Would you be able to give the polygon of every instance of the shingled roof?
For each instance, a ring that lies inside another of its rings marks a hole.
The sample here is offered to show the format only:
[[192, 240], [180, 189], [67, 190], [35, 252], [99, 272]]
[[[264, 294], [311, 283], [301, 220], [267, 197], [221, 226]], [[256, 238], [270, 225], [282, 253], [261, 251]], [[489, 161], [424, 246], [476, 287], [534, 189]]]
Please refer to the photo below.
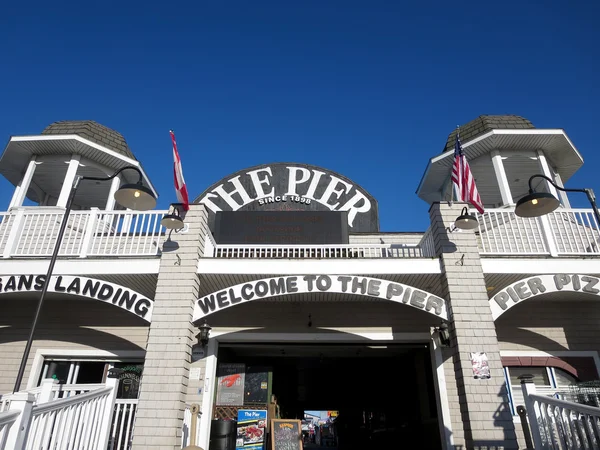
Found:
[[75, 134], [121, 154], [132, 159], [136, 159], [127, 144], [124, 137], [118, 132], [91, 120], [85, 120], [81, 121], [61, 121], [52, 123], [42, 131], [42, 135], [60, 135]]
[[[516, 115], [482, 115], [460, 127], [460, 140], [463, 145], [469, 141], [494, 129], [535, 129], [534, 125], [527, 119]], [[457, 130], [453, 130], [449, 135], [445, 146], [442, 153], [454, 149], [455, 142], [455, 138]]]

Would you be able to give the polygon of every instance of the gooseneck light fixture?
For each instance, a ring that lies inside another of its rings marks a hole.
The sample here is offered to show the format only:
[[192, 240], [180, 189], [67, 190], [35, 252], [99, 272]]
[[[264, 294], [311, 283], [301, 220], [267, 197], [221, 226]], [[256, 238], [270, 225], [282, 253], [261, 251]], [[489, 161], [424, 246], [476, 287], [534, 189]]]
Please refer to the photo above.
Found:
[[161, 225], [170, 230], [181, 230], [184, 226], [184, 222], [180, 215], [178, 204], [172, 204], [172, 211], [169, 211], [169, 213], [165, 214], [161, 220]]
[[143, 211], [153, 209], [156, 205], [156, 198], [152, 191], [142, 183], [143, 175], [140, 169], [134, 166], [126, 166], [119, 169], [110, 176], [104, 177], [77, 176], [73, 182], [69, 195], [62, 220], [46, 275], [41, 291], [35, 315], [31, 326], [29, 336], [22, 357], [13, 392], [18, 392], [20, 389], [26, 365], [30, 352], [37, 324], [53, 271], [60, 248], [72, 206], [75, 195], [81, 181], [87, 180], [98, 181], [107, 181], [112, 179], [125, 170], [133, 170], [137, 172], [139, 176], [137, 183], [124, 185], [117, 190], [114, 195], [116, 201], [123, 207], [134, 210]]
[[558, 190], [566, 192], [580, 192], [585, 193], [592, 207], [597, 222], [597, 226], [600, 226], [600, 214], [597, 207], [594, 193], [592, 189], [588, 188], [576, 189], [578, 188], [564, 188], [557, 185], [547, 176], [540, 174], [535, 174], [529, 178], [528, 184], [529, 186], [529, 194], [520, 199], [517, 203], [515, 209], [515, 214], [520, 217], [538, 217], [549, 213], [557, 209], [560, 205], [559, 200], [550, 193], [540, 192], [536, 192], [532, 185], [532, 181], [536, 178], [541, 178], [547, 181]]
[[459, 217], [455, 221], [455, 227], [460, 229], [467, 230], [471, 230], [477, 228], [479, 224], [477, 219], [474, 215], [469, 213], [467, 207], [463, 207], [462, 211]]
[[200, 332], [198, 333], [196, 337], [199, 343], [202, 347], [204, 347], [208, 344], [210, 332], [212, 328], [208, 325], [208, 324], [205, 319], [202, 324], [201, 324], [199, 328]]
[[442, 322], [440, 326], [436, 329], [437, 332], [439, 337], [440, 345], [443, 347], [449, 347], [450, 345], [450, 334], [448, 325], [446, 322]]

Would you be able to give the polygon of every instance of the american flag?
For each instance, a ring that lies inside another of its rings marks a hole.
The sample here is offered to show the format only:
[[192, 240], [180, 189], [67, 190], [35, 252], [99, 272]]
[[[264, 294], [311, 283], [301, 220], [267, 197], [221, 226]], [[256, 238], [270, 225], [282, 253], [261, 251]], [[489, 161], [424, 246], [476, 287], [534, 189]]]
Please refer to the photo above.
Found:
[[176, 194], [178, 202], [182, 204], [185, 211], [189, 210], [189, 199], [186, 185], [184, 179], [182, 170], [181, 161], [178, 151], [175, 137], [174, 133], [171, 129], [169, 132], [171, 137], [173, 146], [174, 166], [174, 179]]
[[472, 205], [482, 214], [484, 213], [484, 207], [477, 189], [476, 184], [471, 171], [467, 160], [464, 154], [460, 140], [459, 134], [457, 131], [455, 144], [454, 161], [452, 172], [452, 180], [456, 188], [458, 199], [459, 200], [470, 203]]

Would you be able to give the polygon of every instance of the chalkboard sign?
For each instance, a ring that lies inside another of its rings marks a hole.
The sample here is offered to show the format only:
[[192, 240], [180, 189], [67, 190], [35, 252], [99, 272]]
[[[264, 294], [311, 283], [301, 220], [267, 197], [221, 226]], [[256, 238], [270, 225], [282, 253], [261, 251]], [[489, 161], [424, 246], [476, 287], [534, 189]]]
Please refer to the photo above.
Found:
[[273, 419], [271, 422], [271, 450], [303, 450], [301, 430], [301, 420]]

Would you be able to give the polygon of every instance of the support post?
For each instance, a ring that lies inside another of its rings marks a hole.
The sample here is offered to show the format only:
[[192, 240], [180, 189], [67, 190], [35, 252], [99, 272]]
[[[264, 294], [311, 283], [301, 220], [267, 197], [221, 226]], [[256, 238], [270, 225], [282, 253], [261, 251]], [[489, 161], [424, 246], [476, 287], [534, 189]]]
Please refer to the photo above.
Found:
[[49, 378], [42, 380], [41, 385], [41, 390], [37, 400], [37, 404], [47, 403], [53, 400], [53, 389], [54, 385], [58, 384], [58, 380]]
[[542, 436], [541, 438], [540, 425], [535, 408], [535, 403], [529, 396], [536, 393], [536, 388], [533, 379], [533, 375], [528, 375], [526, 374], [519, 377], [521, 381], [521, 385], [527, 416], [531, 425], [531, 434], [535, 450], [536, 449], [543, 449]]
[[18, 245], [22, 231], [24, 221], [24, 217], [25, 213], [23, 209], [18, 209], [14, 214], [12, 221], [10, 223], [10, 229], [9, 234], [7, 239], [2, 257], [5, 258], [10, 258], [16, 249]]
[[70, 160], [68, 164], [67, 172], [57, 201], [57, 206], [62, 207], [66, 207], [77, 172], [79, 166], [80, 156], [78, 155], [72, 155]]
[[[449, 314], [450, 346], [443, 349], [443, 355], [454, 368], [453, 376], [447, 378], [446, 383], [455, 446], [473, 450], [497, 447], [505, 450], [518, 448], [513, 419], [509, 406], [507, 385], [504, 378], [496, 329], [489, 305], [489, 301], [476, 236], [472, 230], [454, 234], [448, 231], [465, 205], [461, 203], [445, 203], [433, 203], [430, 209], [431, 228], [445, 279], [443, 296], [447, 303]], [[476, 376], [471, 353], [486, 353], [490, 377]]]
[[34, 154], [30, 160], [30, 161], [23, 177], [15, 189], [13, 196], [9, 205], [9, 210], [14, 207], [18, 207], [22, 206], [25, 199], [35, 171], [37, 165], [36, 161], [36, 157]]
[[5, 448], [13, 450], [22, 450], [26, 444], [26, 440], [29, 430], [33, 407], [35, 399], [34, 395], [26, 392], [19, 392], [12, 395], [11, 399], [10, 410], [15, 411], [13, 410], [21, 411], [17, 419], [10, 428], [7, 438]]

